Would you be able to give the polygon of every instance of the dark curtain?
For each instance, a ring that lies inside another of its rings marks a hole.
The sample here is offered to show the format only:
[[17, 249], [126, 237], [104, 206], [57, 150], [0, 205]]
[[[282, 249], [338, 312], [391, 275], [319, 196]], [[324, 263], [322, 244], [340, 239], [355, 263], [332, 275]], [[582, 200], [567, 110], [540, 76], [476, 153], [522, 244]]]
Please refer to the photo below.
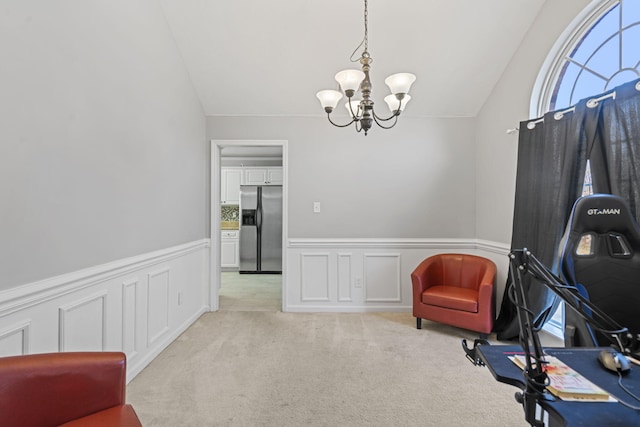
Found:
[[[511, 248], [515, 249], [528, 248], [545, 264], [557, 273], [558, 244], [563, 234], [565, 225], [574, 202], [581, 195], [587, 158], [590, 163], [594, 193], [616, 194], [626, 200], [637, 219], [640, 209], [640, 79], [615, 88], [615, 96], [597, 96], [591, 99], [604, 98], [593, 104], [586, 99], [576, 105], [574, 112], [556, 120], [554, 112], [546, 113], [543, 123], [538, 123], [534, 129], [528, 129], [527, 122], [520, 123], [516, 191]], [[535, 327], [541, 326], [554, 311], [558, 302], [556, 297], [542, 285], [530, 281], [524, 283], [530, 307], [536, 317]], [[510, 340], [518, 337], [519, 331], [516, 308], [509, 298], [510, 283], [507, 283], [499, 316], [493, 328], [499, 340]]]
[[[529, 122], [522, 122], [519, 129], [518, 156], [514, 213], [511, 249], [529, 248], [544, 265], [555, 266], [558, 245], [571, 209], [576, 199], [581, 195], [586, 165], [588, 143], [590, 140], [585, 133], [584, 123], [587, 118], [596, 118], [595, 114], [587, 112], [586, 101], [577, 105], [574, 112], [567, 113], [561, 118], [555, 119], [555, 112], [546, 113], [543, 122], [539, 123], [532, 129], [528, 129]], [[530, 276], [525, 276], [525, 287], [530, 308], [536, 315], [536, 326], [543, 324], [558, 304], [557, 298], [544, 286], [532, 282]], [[508, 281], [504, 294], [499, 316], [494, 327], [498, 340], [510, 340], [518, 337], [519, 331], [516, 308], [508, 296], [510, 285]]]
[[616, 88], [616, 97], [603, 100], [598, 107], [598, 126], [595, 133], [590, 158], [594, 192], [614, 194], [620, 196], [628, 203], [636, 220], [640, 211], [640, 94], [638, 90], [640, 86], [640, 81], [634, 81]]

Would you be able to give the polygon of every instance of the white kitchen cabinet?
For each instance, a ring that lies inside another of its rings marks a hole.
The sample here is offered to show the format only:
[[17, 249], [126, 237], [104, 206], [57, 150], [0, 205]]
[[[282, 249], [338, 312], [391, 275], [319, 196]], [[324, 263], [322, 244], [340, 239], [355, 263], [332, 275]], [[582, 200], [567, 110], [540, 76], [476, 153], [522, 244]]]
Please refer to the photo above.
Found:
[[273, 185], [282, 185], [283, 183], [283, 171], [282, 167], [277, 167], [275, 168], [268, 168], [267, 171], [267, 183]]
[[271, 167], [267, 168], [263, 167], [246, 167], [244, 170], [244, 185], [282, 185], [283, 181], [283, 172], [282, 167]]
[[239, 230], [223, 230], [221, 237], [221, 267], [231, 267], [235, 268], [239, 267]]
[[243, 182], [244, 171], [240, 168], [221, 168], [221, 204], [239, 204], [240, 196], [240, 186]]

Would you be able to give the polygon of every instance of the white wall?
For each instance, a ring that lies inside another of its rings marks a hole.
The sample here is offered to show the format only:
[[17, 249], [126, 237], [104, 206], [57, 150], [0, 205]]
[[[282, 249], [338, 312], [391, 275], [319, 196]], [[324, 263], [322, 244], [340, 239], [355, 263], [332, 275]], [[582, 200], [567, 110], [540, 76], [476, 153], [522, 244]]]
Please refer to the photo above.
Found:
[[0, 151], [0, 291], [55, 276], [207, 237], [207, 146], [204, 116], [157, 0], [75, 1], [54, 1], [23, 0], [3, 2], [0, 17], [0, 51], [3, 57], [0, 72], [0, 126], [2, 134]]
[[[369, 135], [357, 134], [355, 130], [334, 128], [323, 117], [207, 117], [207, 136], [211, 139], [271, 139], [288, 140], [289, 236], [293, 238], [335, 237], [364, 238], [474, 237], [475, 233], [475, 156], [473, 119], [419, 119], [403, 116], [394, 130], [371, 129]], [[321, 202], [321, 213], [315, 215], [311, 209], [315, 201]]]
[[591, 1], [587, 0], [569, 0], [561, 1], [547, 0], [515, 55], [477, 117], [477, 177], [476, 236], [481, 239], [509, 244], [511, 238], [517, 155], [518, 134], [507, 135], [506, 130], [518, 127], [520, 121], [529, 119], [529, 109], [533, 86], [547, 56], [557, 40], [567, 27]]

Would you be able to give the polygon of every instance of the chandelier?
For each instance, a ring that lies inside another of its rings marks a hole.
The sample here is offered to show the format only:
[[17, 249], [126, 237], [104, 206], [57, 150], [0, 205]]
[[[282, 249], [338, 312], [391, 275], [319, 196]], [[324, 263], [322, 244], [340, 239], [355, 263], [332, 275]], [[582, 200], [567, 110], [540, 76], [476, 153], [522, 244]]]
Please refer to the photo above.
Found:
[[[368, 50], [368, 0], [364, 0], [364, 38], [351, 55], [351, 62], [359, 62], [362, 66], [362, 71], [355, 69], [344, 70], [337, 73], [335, 77], [341, 91], [333, 90], [320, 90], [316, 95], [325, 111], [329, 122], [337, 127], [346, 127], [355, 123], [356, 132], [364, 131], [366, 136], [374, 121], [380, 128], [389, 129], [395, 126], [399, 116], [411, 98], [408, 94], [409, 89], [416, 78], [414, 74], [406, 73], [394, 74], [386, 78], [385, 82], [389, 87], [392, 94], [385, 97], [384, 99], [392, 113], [388, 118], [382, 118], [377, 115], [374, 109], [374, 103], [371, 97], [372, 86], [369, 75], [369, 71], [373, 60]], [[345, 106], [351, 117], [351, 121], [345, 124], [338, 124], [331, 120], [331, 114], [343, 96], [343, 91], [347, 98]], [[360, 47], [364, 47], [359, 59], [352, 59]], [[359, 88], [362, 99], [355, 99], [354, 97]], [[394, 120], [389, 124], [385, 123]]]

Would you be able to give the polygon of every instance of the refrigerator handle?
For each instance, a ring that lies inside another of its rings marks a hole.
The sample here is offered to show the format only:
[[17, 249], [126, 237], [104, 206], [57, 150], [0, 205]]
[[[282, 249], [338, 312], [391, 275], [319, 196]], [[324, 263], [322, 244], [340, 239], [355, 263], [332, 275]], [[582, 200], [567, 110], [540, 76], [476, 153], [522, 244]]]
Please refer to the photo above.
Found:
[[256, 211], [256, 226], [258, 231], [262, 229], [261, 228], [263, 217], [262, 207], [258, 205], [258, 209]]

